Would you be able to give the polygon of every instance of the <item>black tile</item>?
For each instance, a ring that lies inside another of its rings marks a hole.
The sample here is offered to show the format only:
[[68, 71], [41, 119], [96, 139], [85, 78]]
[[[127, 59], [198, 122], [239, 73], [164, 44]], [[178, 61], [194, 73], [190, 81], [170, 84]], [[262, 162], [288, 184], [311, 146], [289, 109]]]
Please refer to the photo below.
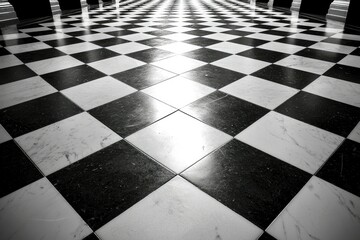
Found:
[[41, 76], [46, 81], [57, 89], [61, 90], [81, 84], [86, 82], [100, 78], [106, 76], [105, 74], [87, 65], [82, 65], [80, 66], [74, 67], [49, 73]]
[[181, 75], [181, 76], [189, 79], [206, 85], [214, 88], [219, 89], [245, 76], [244, 74], [226, 69], [212, 65], [205, 65], [203, 66], [195, 69], [185, 73]]
[[115, 45], [129, 42], [129, 41], [124, 39], [118, 38], [107, 38], [109, 39], [105, 39], [94, 41], [92, 41], [92, 43], [102, 47], [107, 47]]
[[232, 30], [223, 32], [222, 33], [234, 35], [239, 36], [245, 36], [250, 35], [255, 33], [251, 32], [237, 30]]
[[346, 139], [340, 147], [336, 151], [327, 161], [316, 175], [317, 176], [333, 184], [354, 194], [360, 197], [360, 147], [360, 143], [355, 142], [351, 140]]
[[104, 48], [99, 48], [101, 49], [97, 49], [89, 51], [72, 54], [71, 56], [85, 63], [89, 63], [113, 57], [121, 55], [121, 54], [114, 52]]
[[274, 42], [279, 42], [288, 44], [301, 46], [305, 47], [309, 47], [309, 46], [314, 44], [317, 42], [307, 40], [292, 38], [284, 37], [286, 38], [279, 39]]
[[112, 36], [124, 36], [137, 33], [137, 32], [129, 30], [121, 30], [117, 31], [113, 31], [104, 33]]
[[237, 38], [229, 41], [230, 42], [246, 45], [250, 46], [254, 46], [254, 47], [270, 42], [268, 41], [257, 39], [256, 39], [245, 37], [239, 37], [241, 38]]
[[28, 52], [23, 53], [15, 54], [15, 56], [25, 63], [26, 63], [43, 60], [55, 57], [63, 56], [66, 55], [66, 54], [56, 49], [50, 48], [51, 49], [46, 49]]
[[251, 74], [251, 75], [278, 83], [291, 87], [299, 89], [302, 89], [319, 77], [319, 75], [299, 70], [294, 69], [273, 64], [258, 71]]
[[159, 37], [168, 35], [173, 34], [175, 33], [170, 31], [164, 30], [153, 30], [155, 31], [146, 32], [146, 34], [148, 34]]
[[277, 239], [271, 236], [271, 235], [266, 232], [265, 232], [260, 236], [261, 237], [257, 239], [260, 240], [275, 240]]
[[193, 35], [197, 36], [201, 37], [199, 36], [204, 36], [209, 35], [215, 33], [213, 32], [202, 30], [190, 30], [192, 31], [188, 31], [184, 33]]
[[278, 52], [262, 49], [257, 48], [253, 48], [237, 54], [238, 55], [246, 57], [264, 61], [271, 62], [271, 63], [276, 62], [288, 56], [289, 56], [289, 54]]
[[0, 84], [4, 84], [16, 81], [23, 79], [29, 78], [38, 75], [25, 65], [19, 65], [17, 66], [16, 66], [0, 69]]
[[225, 205], [261, 228], [265, 229], [278, 215], [305, 184], [310, 179], [311, 175], [301, 170], [256, 149], [237, 140], [232, 141], [206, 157], [185, 171], [182, 175], [201, 189]]
[[7, 40], [0, 41], [0, 45], [5, 46], [3, 47], [7, 47], [17, 45], [26, 44], [31, 43], [38, 42], [40, 41], [36, 39], [31, 37], [25, 37], [27, 38], [22, 38]]
[[278, 107], [276, 111], [283, 114], [315, 126], [337, 134], [346, 137], [353, 129], [360, 120], [360, 109], [343, 103], [328, 99], [319, 96], [304, 92], [300, 92]]
[[210, 63], [226, 57], [232, 55], [230, 54], [219, 51], [206, 48], [202, 48], [189, 52], [187, 52], [183, 54], [182, 55], [205, 62]]
[[346, 39], [334, 38], [328, 38], [322, 41], [323, 42], [332, 43], [337, 44], [349, 46], [358, 47], [360, 46], [360, 41], [350, 40]]
[[[360, 56], [360, 48], [358, 48], [352, 52], [351, 55], [353, 55]], [[0, 51], [1, 52], [1, 48]], [[1, 56], [1, 53], [0, 54]]]
[[222, 42], [217, 40], [207, 38], [205, 37], [197, 37], [199, 38], [195, 38], [183, 41], [185, 43], [192, 44], [198, 46], [204, 47], [212, 45], [218, 43]]
[[93, 233], [89, 235], [82, 240], [99, 240], [99, 238]]
[[331, 77], [340, 79], [356, 83], [360, 84], [360, 68], [357, 68], [349, 66], [338, 64], [337, 64], [334, 66], [326, 72], [325, 71], [324, 75]]
[[145, 62], [149, 63], [161, 60], [175, 55], [174, 53], [164, 50], [156, 48], [152, 48], [148, 49], [132, 53], [126, 55], [139, 60]]
[[173, 40], [168, 39], [164, 38], [158, 37], [157, 38], [153, 38], [144, 40], [138, 41], [137, 42], [148, 46], [155, 47], [164, 45], [176, 42]]
[[111, 76], [139, 90], [143, 89], [168, 79], [175, 76], [175, 74], [154, 66], [150, 65], [145, 65], [135, 68], [122, 72], [113, 75]]
[[290, 32], [275, 30], [270, 30], [262, 32], [264, 34], [268, 34], [280, 36], [287, 36], [295, 34], [291, 32]]
[[83, 111], [77, 106], [65, 97], [60, 93], [55, 93], [10, 107], [6, 108], [0, 110], [0, 122], [11, 136], [15, 138], [16, 137], [48, 125], [79, 113]]
[[66, 38], [53, 40], [47, 41], [45, 41], [45, 43], [53, 47], [58, 47], [74, 44], [83, 42], [85, 42], [77, 38], [71, 37], [73, 38]]
[[4, 143], [0, 144], [0, 154], [1, 158], [0, 163], [0, 198], [27, 185], [43, 177], [42, 175], [28, 158], [24, 154], [15, 143], [11, 140]]
[[9, 51], [4, 48], [0, 47], [0, 56], [8, 55], [11, 54]]
[[172, 178], [173, 174], [140, 152], [124, 141], [120, 141], [79, 161], [47, 177], [72, 206], [89, 225], [94, 230], [96, 230], [120, 214]]
[[259, 106], [255, 105], [251, 103], [237, 98], [219, 91], [217, 91], [183, 108], [182, 111], [230, 135], [235, 136], [267, 113], [268, 113], [268, 110]]
[[81, 36], [93, 34], [98, 32], [91, 31], [86, 29], [83, 29], [85, 30], [81, 30], [72, 32], [68, 32], [65, 34], [75, 37]]
[[332, 52], [320, 50], [308, 48], [306, 48], [296, 53], [295, 55], [312, 58], [335, 63], [339, 61], [345, 57], [346, 55], [347, 54], [343, 54]]
[[163, 117], [167, 114], [171, 113], [169, 106], [141, 92], [136, 92], [134, 93], [91, 110], [88, 112], [118, 134], [124, 138], [133, 133], [149, 125]]
[[34, 36], [39, 36], [53, 34], [59, 33], [56, 31], [51, 29], [50, 30], [40, 31], [26, 33], [29, 35]]

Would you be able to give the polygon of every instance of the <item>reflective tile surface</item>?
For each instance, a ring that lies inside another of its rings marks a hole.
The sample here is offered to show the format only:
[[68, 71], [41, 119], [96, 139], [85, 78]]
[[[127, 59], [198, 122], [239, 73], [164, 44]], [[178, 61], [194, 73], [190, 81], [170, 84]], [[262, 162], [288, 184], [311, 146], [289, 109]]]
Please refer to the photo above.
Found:
[[46, 239], [112, 240], [116, 239], [265, 240], [283, 239], [360, 240], [360, 164], [360, 32], [276, 9], [270, 9], [264, 4], [250, 4], [246, 1], [228, 0], [115, 0], [107, 4], [83, 8], [68, 14], [0, 29], [0, 239]]

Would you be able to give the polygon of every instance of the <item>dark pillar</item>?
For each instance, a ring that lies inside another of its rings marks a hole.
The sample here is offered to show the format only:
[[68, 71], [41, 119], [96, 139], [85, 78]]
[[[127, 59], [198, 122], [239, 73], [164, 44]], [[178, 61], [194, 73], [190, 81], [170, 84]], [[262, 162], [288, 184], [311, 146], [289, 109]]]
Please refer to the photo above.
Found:
[[32, 1], [24, 0], [9, 0], [9, 2], [13, 7], [16, 13], [19, 20], [22, 20], [41, 17], [52, 16], [52, 13], [50, 4], [49, 0], [30, 0]]
[[79, 9], [81, 8], [81, 4], [80, 0], [58, 0], [61, 10], [66, 10]]
[[99, 0], [86, 0], [87, 4], [92, 5], [96, 4], [97, 6], [99, 4]]
[[268, 0], [256, 0], [256, 2], [267, 3], [270, 1]]
[[360, 19], [359, 15], [360, 7], [360, 1], [358, 0], [351, 0], [350, 3], [346, 20], [346, 25], [350, 25], [358, 27], [360, 27]]
[[274, 0], [273, 6], [283, 7], [286, 8], [290, 8], [292, 4], [293, 0]]
[[328, 12], [330, 5], [333, 1], [334, 0], [302, 0], [300, 9], [300, 13], [307, 13], [312, 14], [321, 15], [325, 16]]

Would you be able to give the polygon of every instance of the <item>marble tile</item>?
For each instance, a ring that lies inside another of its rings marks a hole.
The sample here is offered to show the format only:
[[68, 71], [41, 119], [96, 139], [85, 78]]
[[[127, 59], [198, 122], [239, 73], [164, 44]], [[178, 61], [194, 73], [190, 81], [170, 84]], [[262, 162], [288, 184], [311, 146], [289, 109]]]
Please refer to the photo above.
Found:
[[113, 240], [121, 238], [126, 235], [126, 239], [142, 240], [140, 239], [155, 239], [159, 240], [172, 239], [231, 239], [254, 240], [262, 234], [262, 230], [257, 227], [241, 216], [237, 214], [203, 192], [185, 180], [180, 177], [176, 177], [170, 181], [119, 216], [107, 224], [96, 232], [102, 240]]
[[348, 81], [344, 81], [339, 79], [323, 76], [321, 76], [302, 90], [316, 95], [317, 95], [334, 100], [354, 106], [360, 108], [360, 96], [359, 98], [360, 90], [360, 84], [353, 83]]
[[149, 49], [150, 47], [145, 45], [134, 42], [131, 42], [127, 43], [115, 45], [106, 48], [108, 49], [115, 52], [122, 54], [128, 54], [130, 53], [139, 51]]
[[37, 98], [56, 92], [58, 91], [40, 77], [33, 77], [26, 79], [17, 81], [1, 85], [0, 86], [0, 109], [15, 105], [24, 102]]
[[247, 76], [226, 86], [219, 90], [234, 96], [256, 104], [263, 107], [267, 108], [271, 110], [277, 107], [291, 97], [296, 94], [299, 90], [282, 85], [259, 78], [251, 76]]
[[[96, 33], [94, 34], [90, 34], [82, 36], [76, 37], [84, 41], [94, 41], [106, 39], [114, 37], [108, 34], [102, 33]], [[96, 30], [98, 30], [97, 28]]]
[[289, 38], [293, 38], [305, 40], [314, 41], [319, 42], [327, 38], [328, 37], [323, 36], [319, 36], [311, 34], [298, 33], [293, 35], [288, 36]]
[[202, 66], [206, 65], [206, 63], [201, 61], [186, 57], [182, 56], [173, 56], [175, 57], [171, 57], [155, 62], [151, 63], [151, 64], [169, 71], [175, 73], [180, 74], [194, 69]]
[[0, 40], [2, 41], [5, 40], [9, 40], [23, 38], [31, 37], [28, 34], [24, 33], [13, 33], [9, 34], [4, 34], [0, 36]]
[[0, 144], [5, 142], [11, 140], [12, 138], [3, 126], [0, 123]]
[[192, 39], [198, 37], [190, 34], [182, 33], [174, 33], [176, 34], [171, 34], [163, 36], [165, 38], [180, 42], [181, 41]]
[[240, 44], [237, 44], [229, 42], [223, 42], [215, 44], [214, 44], [207, 47], [206, 48], [224, 52], [231, 54], [235, 54], [241, 52], [251, 49], [252, 49], [252, 47]]
[[62, 57], [57, 57], [43, 60], [29, 63], [28, 62], [27, 66], [36, 73], [40, 75], [68, 68], [78, 66], [83, 64], [82, 62], [70, 56], [60, 56]]
[[138, 41], [150, 39], [156, 37], [154, 36], [149, 34], [143, 33], [135, 33], [137, 34], [132, 34], [124, 36], [120, 36], [121, 39], [124, 39], [130, 41]]
[[43, 42], [45, 41], [49, 41], [59, 39], [67, 38], [71, 38], [72, 36], [62, 33], [53, 33], [55, 34], [51, 34], [36, 36], [33, 37], [38, 40]]
[[357, 56], [349, 55], [347, 56], [340, 61], [339, 64], [340, 64], [353, 67], [360, 68], [360, 56]]
[[181, 42], [177, 42], [169, 44], [156, 47], [158, 48], [167, 51], [173, 52], [174, 53], [179, 54], [195, 50], [200, 48], [200, 47], [193, 45]]
[[277, 62], [275, 64], [300, 70], [318, 74], [323, 74], [336, 64], [334, 63], [328, 62], [320, 60], [304, 57], [292, 55]]
[[229, 57], [216, 61], [212, 63], [211, 64], [216, 66], [239, 72], [246, 74], [250, 74], [263, 68], [270, 65], [271, 64], [263, 61], [255, 60], [250, 58], [238, 56], [229, 56]]
[[335, 240], [339, 239], [356, 240], [360, 237], [360, 223], [359, 219], [360, 211], [360, 198], [339, 188], [316, 177], [312, 177], [308, 183], [278, 217], [266, 231], [279, 240], [292, 239], [299, 239], [303, 240], [320, 239]]
[[27, 52], [51, 48], [52, 47], [42, 42], [34, 42], [36, 43], [32, 43], [17, 45], [6, 47], [7, 50], [12, 53], [15, 54]]
[[240, 133], [236, 137], [236, 139], [240, 140], [269, 154], [312, 174], [316, 172], [338, 147], [345, 138], [312, 126], [275, 112], [270, 112], [262, 118]]
[[137, 90], [111, 77], [104, 77], [99, 79], [98, 79], [78, 85], [74, 87], [68, 88], [60, 92], [63, 94], [79, 106], [86, 111], [109, 102], [125, 96]]
[[339, 33], [334, 35], [333, 34], [332, 38], [347, 39], [349, 40], [360, 41], [360, 36], [355, 34], [354, 34]]
[[275, 51], [281, 52], [289, 54], [293, 54], [304, 49], [304, 47], [290, 44], [275, 42], [269, 42], [258, 47], [258, 48]]
[[207, 35], [204, 37], [211, 39], [222, 41], [228, 41], [236, 38], [239, 37], [234, 35], [223, 33], [212, 33], [214, 34]]
[[172, 170], [178, 173], [182, 171], [206, 155], [231, 139], [230, 136], [220, 131], [206, 125], [180, 112], [177, 112], [127, 137], [126, 140]]
[[128, 70], [137, 67], [144, 65], [145, 63], [141, 61], [125, 56], [117, 56], [119, 57], [114, 57], [94, 62], [93, 62], [89, 64], [88, 65], [104, 73], [109, 75]]
[[271, 41], [277, 40], [281, 38], [282, 38], [282, 36], [278, 36], [270, 34], [260, 33], [254, 33], [256, 34], [247, 35], [247, 37], [257, 39]]
[[11, 67], [23, 64], [23, 62], [18, 59], [18, 58], [13, 55], [3, 55], [5, 56], [0, 56], [0, 69], [5, 68]]
[[15, 239], [19, 240], [34, 239], [46, 239], [50, 240], [75, 239], [81, 240], [92, 232], [88, 225], [80, 217], [69, 205], [65, 200], [45, 177], [35, 182], [8, 195], [0, 199], [0, 226], [1, 230], [0, 235], [0, 239]]
[[117, 141], [121, 140], [121, 137], [116, 134], [87, 113], [82, 113], [63, 120], [21, 136], [15, 139], [20, 146], [44, 174], [48, 175], [81, 159]]
[[84, 43], [73, 44], [59, 47], [55, 48], [67, 54], [73, 54], [77, 53], [82, 52], [93, 50], [101, 48], [100, 46], [88, 42], [84, 42]]
[[337, 44], [335, 44], [323, 42], [319, 42], [315, 44], [310, 46], [309, 48], [320, 50], [328, 51], [345, 54], [349, 54], [357, 48], [355, 47], [348, 46]]
[[359, 143], [360, 143], [360, 122], [359, 122], [349, 135], [348, 138], [349, 139], [350, 139]]

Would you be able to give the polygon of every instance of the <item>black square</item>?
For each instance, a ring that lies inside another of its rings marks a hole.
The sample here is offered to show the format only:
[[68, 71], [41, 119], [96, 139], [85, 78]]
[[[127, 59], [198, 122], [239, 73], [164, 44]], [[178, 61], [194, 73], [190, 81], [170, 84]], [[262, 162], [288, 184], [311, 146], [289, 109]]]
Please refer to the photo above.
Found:
[[346, 55], [347, 54], [343, 54], [332, 52], [321, 50], [306, 48], [296, 53], [295, 55], [311, 58], [335, 63], [339, 61], [345, 57]]
[[241, 38], [237, 38], [229, 41], [229, 42], [233, 42], [234, 43], [246, 45], [255, 47], [261, 45], [266, 44], [264, 43], [268, 43], [268, 41], [257, 39], [245, 37], [239, 37]]
[[273, 65], [271, 65], [251, 74], [251, 75], [268, 80], [274, 82], [278, 83], [291, 87], [299, 89], [302, 89], [319, 77], [319, 75], [295, 69], [272, 64]]
[[280, 36], [285, 36], [294, 35], [292, 34], [294, 33], [290, 32], [275, 30], [270, 30], [262, 32], [264, 34], [268, 34]]
[[78, 66], [61, 70], [43, 75], [41, 77], [54, 87], [59, 90], [61, 90], [81, 84], [86, 82], [100, 78], [106, 76], [105, 74], [87, 65], [80, 65], [82, 66]]
[[46, 96], [13, 106], [6, 108], [0, 110], [0, 122], [11, 136], [15, 138], [24, 134], [38, 129], [45, 126], [72, 116], [83, 111], [77, 106], [65, 97], [60, 93], [55, 93]]
[[116, 31], [106, 32], [106, 34], [117, 37], [120, 36], [124, 36], [132, 34], [133, 34], [137, 33], [135, 31], [127, 30], [120, 30]]
[[43, 60], [55, 57], [63, 56], [66, 55], [66, 54], [56, 49], [50, 48], [51, 49], [46, 49], [28, 52], [17, 54], [15, 54], [15, 56], [25, 63], [26, 63]]
[[264, 230], [278, 215], [305, 184], [310, 179], [311, 175], [301, 170], [256, 149], [237, 140], [232, 141], [204, 158], [184, 172], [182, 176], [189, 180], [201, 189], [236, 212]]
[[83, 41], [77, 38], [71, 37], [73, 38], [66, 38], [53, 40], [47, 41], [45, 41], [45, 43], [53, 47], [59, 47], [68, 45], [80, 43], [85, 41]]
[[2, 47], [0, 47], [0, 56], [8, 55], [11, 54], [9, 51]]
[[89, 51], [72, 54], [71, 56], [85, 63], [89, 63], [105, 59], [121, 55], [117, 53], [104, 48], [99, 48], [101, 49], [97, 49]]
[[250, 32], [238, 30], [231, 30], [227, 31], [221, 33], [228, 34], [239, 36], [245, 36], [253, 34], [253, 32]]
[[305, 92], [300, 92], [278, 107], [276, 111], [283, 114], [315, 126], [337, 134], [345, 137], [346, 138], [360, 120], [360, 109], [356, 107]]
[[122, 137], [124, 138], [133, 133], [147, 126], [171, 113], [170, 107], [159, 101], [141, 92], [136, 92], [134, 93], [91, 110], [88, 112], [103, 123]]
[[226, 53], [219, 51], [206, 48], [202, 48], [189, 52], [187, 52], [183, 54], [182, 55], [198, 60], [209, 63], [213, 62], [231, 55], [231, 54]]
[[[360, 48], [358, 48], [352, 52], [351, 55], [353, 55], [360, 56]], [[1, 50], [1, 49], [0, 48], [0, 50]], [[0, 53], [0, 55], [1, 55], [1, 54]]]
[[144, 50], [136, 52], [135, 52], [128, 54], [127, 55], [138, 60], [149, 63], [161, 60], [175, 55], [174, 53], [164, 50], [155, 48], [151, 48], [149, 49]]
[[250, 58], [264, 61], [272, 63], [276, 62], [288, 56], [289, 56], [289, 54], [278, 52], [262, 49], [257, 48], [253, 48], [237, 54], [238, 55]]
[[16, 66], [0, 69], [0, 84], [4, 84], [20, 80], [36, 76], [36, 75], [38, 75], [25, 65], [20, 65]]
[[0, 198], [27, 185], [43, 177], [42, 175], [33, 164], [26, 156], [18, 147], [13, 141], [7, 141], [7, 142], [0, 144], [0, 154], [1, 158], [0, 163]]
[[107, 38], [109, 39], [105, 39], [94, 41], [92, 43], [102, 47], [107, 47], [115, 45], [129, 42], [129, 41], [124, 39], [118, 38]]
[[48, 176], [48, 178], [59, 191], [72, 206], [89, 225], [94, 230], [96, 230], [123, 212], [156, 189], [172, 178], [173, 174], [146, 156], [124, 141], [120, 141], [79, 161]]
[[181, 76], [189, 79], [206, 85], [214, 88], [219, 89], [245, 76], [244, 74], [208, 64], [185, 73], [181, 75]]
[[155, 31], [147, 32], [145, 33], [148, 34], [159, 37], [172, 34], [175, 33], [170, 31], [164, 30], [153, 30]]
[[209, 35], [215, 33], [213, 32], [202, 30], [190, 30], [192, 31], [188, 31], [184, 33], [193, 35], [197, 36], [201, 37], [199, 36], [204, 36]]
[[346, 139], [340, 147], [336, 151], [327, 161], [316, 175], [317, 176], [333, 184], [354, 194], [360, 197], [360, 158], [360, 144], [351, 140]]
[[300, 39], [292, 38], [284, 37], [286, 38], [279, 39], [274, 42], [279, 42], [288, 44], [301, 46], [305, 47], [309, 47], [309, 46], [314, 44], [317, 42], [313, 41], [306, 40]]
[[205, 123], [214, 127], [230, 135], [235, 136], [267, 113], [270, 111], [266, 109], [251, 103], [237, 98], [219, 91], [217, 91], [181, 109], [182, 111], [200, 120]]
[[326, 72], [325, 71], [324, 75], [327, 76], [348, 81], [360, 84], [360, 68], [357, 68], [349, 66], [338, 64], [337, 64], [334, 66]]
[[157, 38], [145, 39], [146, 40], [137, 41], [137, 42], [148, 46], [155, 47], [164, 45], [176, 42], [173, 40], [168, 39], [164, 38], [158, 37]]
[[143, 89], [163, 81], [173, 77], [175, 76], [175, 74], [154, 66], [150, 65], [144, 65], [139, 67], [135, 68], [122, 72], [113, 75], [111, 76], [139, 90]]
[[204, 47], [212, 45], [218, 43], [222, 42], [217, 40], [207, 38], [205, 37], [197, 37], [199, 38], [195, 38], [183, 41], [185, 43], [186, 43], [198, 46]]
[[0, 41], [0, 45], [4, 46], [2, 47], [7, 47], [17, 45], [26, 44], [31, 43], [38, 42], [40, 41], [36, 39], [31, 37], [27, 37], [25, 38], [21, 38], [6, 40]]

